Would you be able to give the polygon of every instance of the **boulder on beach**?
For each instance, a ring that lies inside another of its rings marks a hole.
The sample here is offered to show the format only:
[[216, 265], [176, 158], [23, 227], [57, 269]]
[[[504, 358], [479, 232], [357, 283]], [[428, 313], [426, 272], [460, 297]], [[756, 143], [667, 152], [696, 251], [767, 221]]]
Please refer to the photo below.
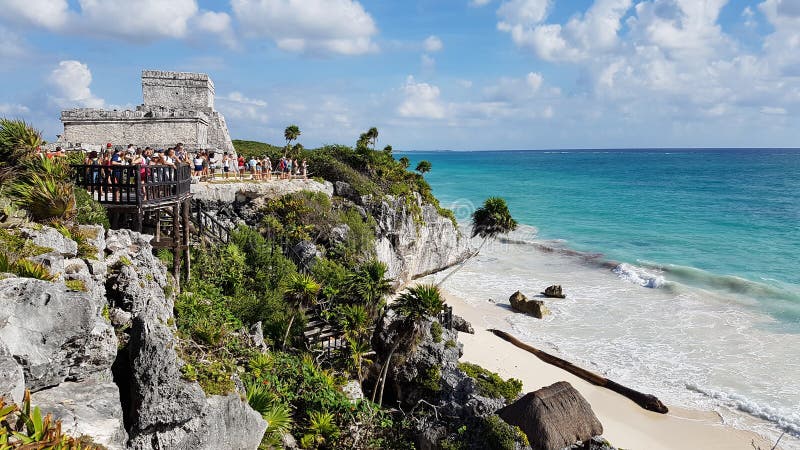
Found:
[[512, 404], [501, 409], [496, 413], [510, 425], [518, 426], [527, 436], [533, 450], [557, 450], [569, 447], [579, 441], [586, 442], [602, 434], [603, 428], [589, 404], [574, 387], [564, 380], [527, 394]]
[[551, 285], [545, 289], [542, 293], [545, 297], [552, 298], [565, 298], [566, 296], [562, 291], [562, 287], [559, 285]]
[[539, 300], [530, 300], [523, 294], [519, 290], [509, 297], [509, 300], [512, 308], [516, 311], [528, 314], [541, 319], [546, 315], [550, 314], [550, 310], [545, 305], [543, 301]]

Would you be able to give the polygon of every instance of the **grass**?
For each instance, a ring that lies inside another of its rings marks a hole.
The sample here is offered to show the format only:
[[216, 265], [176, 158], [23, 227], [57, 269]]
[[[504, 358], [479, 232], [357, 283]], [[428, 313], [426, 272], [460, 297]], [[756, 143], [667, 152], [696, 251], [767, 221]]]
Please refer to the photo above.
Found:
[[470, 363], [459, 363], [459, 368], [469, 376], [477, 381], [479, 391], [481, 395], [492, 398], [505, 398], [509, 403], [515, 401], [520, 394], [522, 389], [522, 382], [517, 379], [511, 378], [505, 381], [496, 373], [490, 371], [478, 365]]
[[65, 284], [68, 289], [74, 291], [87, 292], [87, 287], [84, 281], [77, 279], [67, 280], [66, 279]]

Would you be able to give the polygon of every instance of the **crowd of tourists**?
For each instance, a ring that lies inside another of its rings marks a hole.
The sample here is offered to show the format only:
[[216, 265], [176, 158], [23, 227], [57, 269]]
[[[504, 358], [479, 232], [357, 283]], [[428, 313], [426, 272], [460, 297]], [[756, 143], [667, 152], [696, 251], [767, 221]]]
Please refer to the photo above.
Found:
[[[308, 167], [305, 160], [299, 163], [296, 159], [283, 157], [274, 164], [266, 154], [263, 158], [251, 157], [248, 161], [241, 155], [237, 156], [228, 152], [218, 152], [207, 150], [188, 151], [182, 143], [166, 149], [142, 148], [129, 144], [125, 150], [107, 143], [105, 151], [90, 151], [86, 157], [85, 164], [101, 166], [117, 166], [140, 165], [144, 176], [144, 167], [152, 165], [165, 166], [176, 168], [182, 165], [189, 165], [192, 170], [192, 175], [202, 180], [214, 179], [218, 174], [227, 179], [233, 174], [241, 179], [248, 175], [255, 180], [271, 180], [274, 175], [277, 179], [308, 178]], [[58, 147], [55, 152], [48, 152], [47, 157], [64, 155]], [[109, 181], [113, 182], [117, 181], [112, 173]]]

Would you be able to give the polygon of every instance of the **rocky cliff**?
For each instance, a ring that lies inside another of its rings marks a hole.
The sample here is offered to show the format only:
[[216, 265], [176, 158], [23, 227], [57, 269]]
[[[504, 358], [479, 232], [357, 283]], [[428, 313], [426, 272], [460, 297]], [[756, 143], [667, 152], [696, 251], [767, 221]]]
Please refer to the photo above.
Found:
[[79, 255], [77, 243], [50, 227], [14, 231], [48, 252], [30, 258], [45, 265], [56, 278], [53, 282], [4, 274], [0, 284], [0, 394], [19, 401], [25, 388], [31, 390], [33, 403], [62, 421], [64, 431], [74, 436], [90, 435], [95, 442], [111, 449], [257, 449], [266, 426], [264, 420], [234, 393], [227, 396], [206, 396], [198, 384], [183, 380], [180, 373], [182, 362], [175, 351], [178, 344], [174, 326], [172, 289], [165, 267], [153, 256], [150, 237], [126, 230], [105, 232], [101, 227], [84, 227], [80, 230], [91, 237], [89, 251], [85, 245]]
[[[389, 277], [393, 278], [397, 287], [415, 278], [443, 270], [461, 262], [474, 251], [467, 237], [463, 236], [451, 220], [439, 214], [435, 206], [423, 202], [416, 192], [410, 197], [396, 197], [388, 195], [381, 198], [369, 196], [360, 196], [346, 183], [339, 181], [332, 183], [322, 183], [312, 180], [282, 180], [269, 183], [230, 183], [191, 185], [194, 197], [203, 202], [205, 208], [230, 227], [242, 222], [251, 226], [259, 226], [261, 219], [260, 209], [266, 200], [301, 191], [321, 192], [329, 196], [336, 196], [357, 207], [363, 216], [370, 215], [376, 220], [376, 230], [375, 256], [387, 265]], [[334, 227], [334, 234], [342, 229]]]

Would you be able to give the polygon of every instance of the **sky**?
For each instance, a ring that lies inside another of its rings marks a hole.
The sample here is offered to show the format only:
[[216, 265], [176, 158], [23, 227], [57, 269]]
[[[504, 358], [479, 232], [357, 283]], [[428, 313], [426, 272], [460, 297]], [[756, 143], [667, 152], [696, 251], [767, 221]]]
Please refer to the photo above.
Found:
[[373, 126], [379, 128], [379, 146], [390, 144], [397, 150], [447, 150], [712, 147], [800, 147], [800, 0], [229, 0], [0, 0], [0, 116], [25, 119], [41, 129], [49, 141], [63, 130], [58, 117], [61, 110], [80, 107], [131, 109], [142, 102], [140, 79], [142, 69], [208, 72], [216, 85], [216, 108], [225, 115], [232, 137], [282, 144], [284, 127], [296, 123], [303, 132], [299, 141], [309, 148], [332, 143], [353, 145], [360, 133]]

